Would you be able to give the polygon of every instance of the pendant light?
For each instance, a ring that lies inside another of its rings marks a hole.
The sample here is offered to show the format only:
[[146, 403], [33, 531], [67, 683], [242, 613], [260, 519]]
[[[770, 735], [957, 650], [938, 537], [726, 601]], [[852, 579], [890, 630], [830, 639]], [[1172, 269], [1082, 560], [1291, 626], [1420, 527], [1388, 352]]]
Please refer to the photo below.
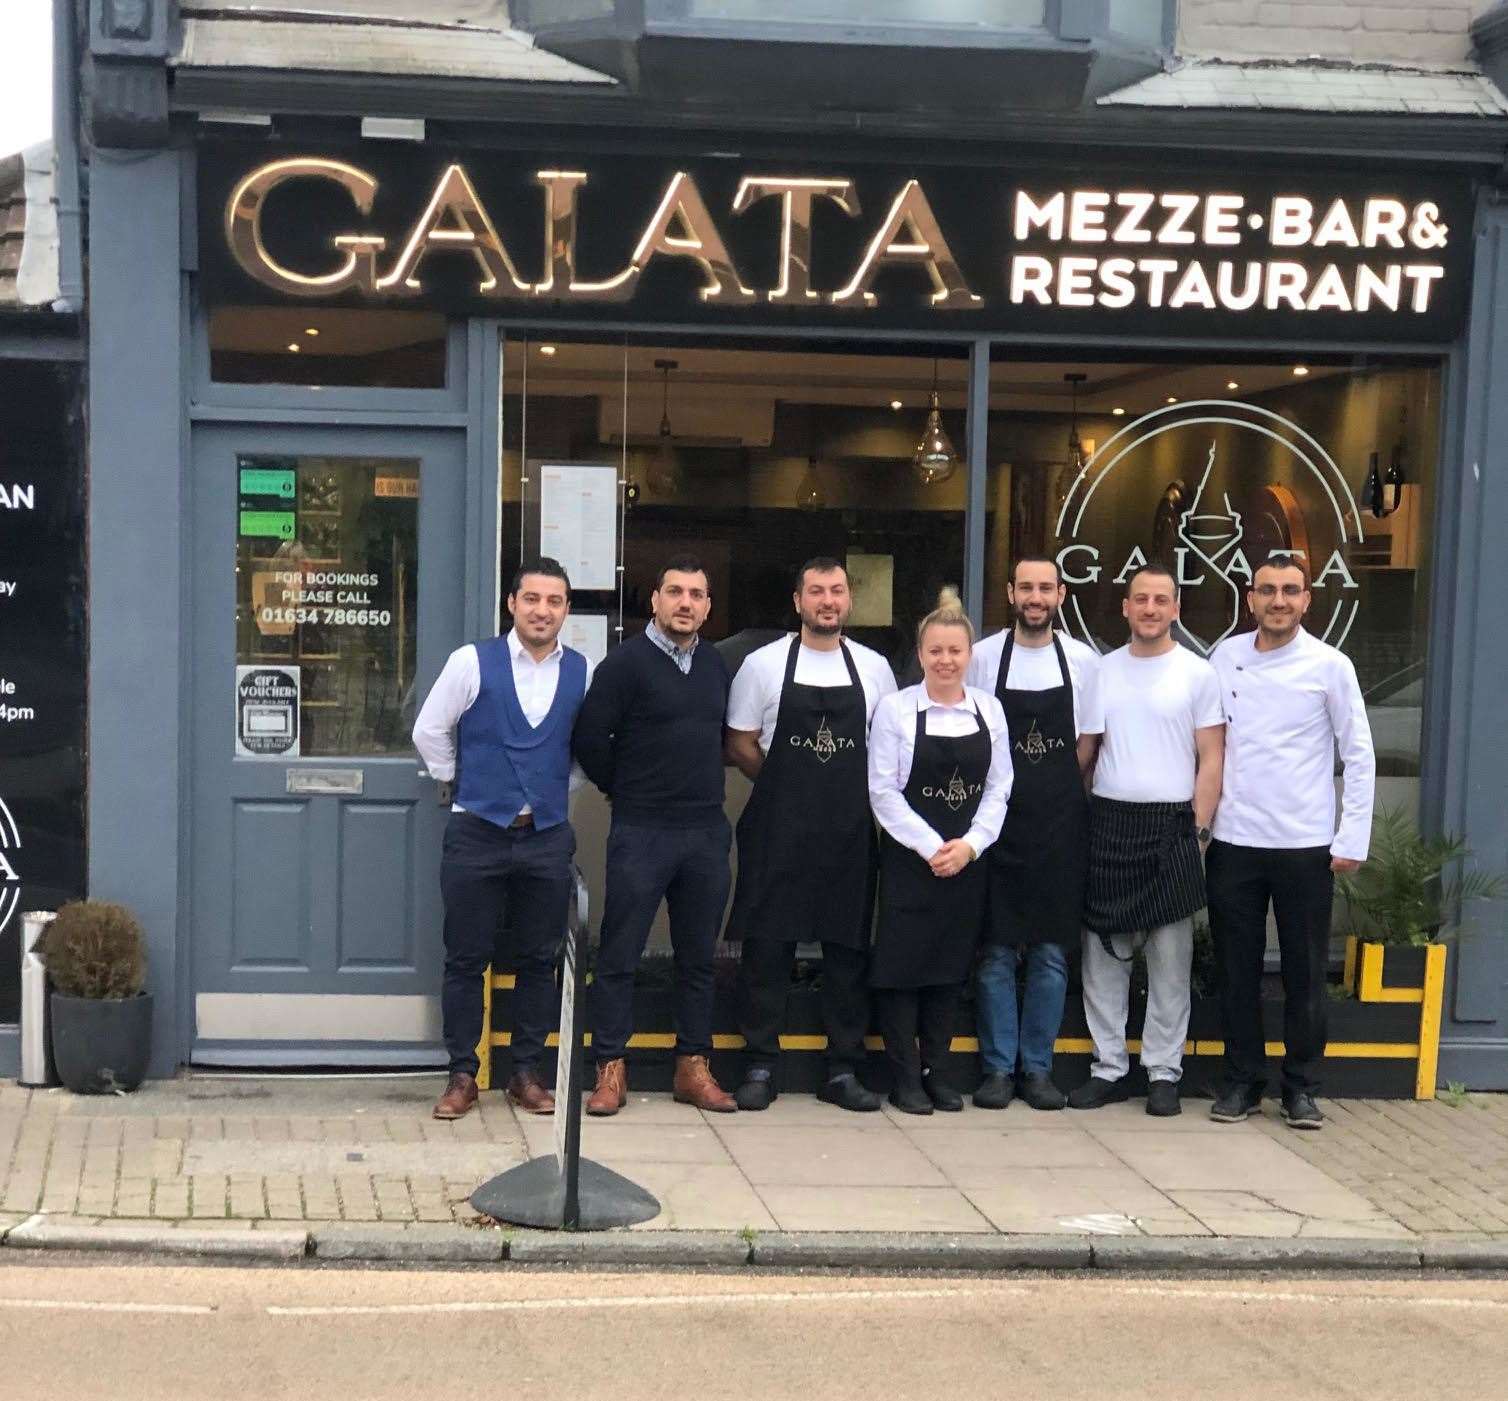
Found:
[[815, 430], [815, 412], [812, 406], [807, 405], [808, 433], [808, 455], [806, 469], [797, 485], [795, 503], [797, 509], [812, 512], [824, 510], [827, 504], [818, 469]]
[[646, 483], [657, 498], [672, 498], [681, 494], [682, 480], [668, 412], [668, 388], [670, 372], [678, 367], [678, 362], [672, 359], [655, 359], [654, 368], [662, 373], [662, 418], [659, 426], [657, 443], [652, 460], [646, 472]]
[[1083, 444], [1079, 434], [1077, 420], [1077, 396], [1080, 385], [1087, 381], [1088, 375], [1082, 372], [1069, 372], [1062, 377], [1070, 385], [1071, 401], [1071, 415], [1066, 458], [1056, 474], [1053, 489], [1054, 493], [1053, 514], [1057, 516], [1082, 472], [1086, 461]]
[[942, 424], [938, 388], [938, 362], [934, 357], [934, 372], [929, 409], [923, 434], [912, 456], [912, 470], [923, 485], [939, 484], [952, 476], [958, 464], [958, 458]]

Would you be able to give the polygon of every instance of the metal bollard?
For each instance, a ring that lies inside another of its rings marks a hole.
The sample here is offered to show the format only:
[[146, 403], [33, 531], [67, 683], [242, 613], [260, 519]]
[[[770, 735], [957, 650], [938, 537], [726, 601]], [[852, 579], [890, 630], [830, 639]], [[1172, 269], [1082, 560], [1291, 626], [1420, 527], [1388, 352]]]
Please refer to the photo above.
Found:
[[22, 914], [21, 971], [21, 1016], [20, 1020], [21, 1058], [19, 1085], [26, 1087], [49, 1087], [60, 1083], [54, 1065], [50, 1041], [46, 966], [34, 949], [47, 927], [57, 916], [51, 912], [30, 912]]

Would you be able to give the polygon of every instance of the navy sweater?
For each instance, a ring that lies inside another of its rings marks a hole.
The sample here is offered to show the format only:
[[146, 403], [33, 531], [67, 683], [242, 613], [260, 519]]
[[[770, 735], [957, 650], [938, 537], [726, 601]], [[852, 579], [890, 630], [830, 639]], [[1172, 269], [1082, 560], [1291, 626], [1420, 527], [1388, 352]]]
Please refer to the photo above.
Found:
[[664, 827], [709, 827], [723, 821], [724, 781], [722, 733], [730, 680], [725, 662], [712, 644], [700, 642], [694, 651], [690, 673], [683, 675], [672, 659], [641, 633], [610, 652], [595, 671], [575, 724], [572, 749], [584, 772], [612, 801], [614, 821]]

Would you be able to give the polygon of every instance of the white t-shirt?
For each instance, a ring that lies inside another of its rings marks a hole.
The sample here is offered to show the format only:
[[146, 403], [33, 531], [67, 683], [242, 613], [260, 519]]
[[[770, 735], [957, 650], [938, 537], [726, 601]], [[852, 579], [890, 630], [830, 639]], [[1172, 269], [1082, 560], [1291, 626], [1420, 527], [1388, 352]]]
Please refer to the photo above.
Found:
[[1196, 730], [1225, 724], [1218, 677], [1211, 664], [1180, 644], [1155, 657], [1132, 656], [1128, 644], [1102, 657], [1100, 677], [1105, 723], [1104, 737], [1094, 775], [1094, 795], [1127, 802], [1184, 802], [1193, 798], [1196, 773]]
[[[760, 731], [760, 750], [767, 754], [772, 743], [792, 634], [787, 635], [748, 654], [732, 681], [725, 722], [728, 728], [739, 731]], [[866, 699], [866, 724], [872, 719], [879, 700], [897, 689], [894, 675], [887, 661], [877, 652], [853, 641], [845, 639]], [[824, 687], [846, 687], [852, 683], [840, 649], [821, 651], [803, 645], [799, 650], [794, 680], [797, 684]]]
[[[1099, 678], [1100, 658], [1091, 648], [1066, 633], [1058, 632], [1072, 683], [1077, 734], [1101, 734], [1105, 728]], [[1011, 689], [1034, 691], [1050, 689], [1063, 684], [1055, 647], [1025, 647], [1018, 642], [1013, 646], [1007, 686]], [[967, 683], [995, 695], [1007, 629], [983, 639], [974, 647], [967, 675]]]

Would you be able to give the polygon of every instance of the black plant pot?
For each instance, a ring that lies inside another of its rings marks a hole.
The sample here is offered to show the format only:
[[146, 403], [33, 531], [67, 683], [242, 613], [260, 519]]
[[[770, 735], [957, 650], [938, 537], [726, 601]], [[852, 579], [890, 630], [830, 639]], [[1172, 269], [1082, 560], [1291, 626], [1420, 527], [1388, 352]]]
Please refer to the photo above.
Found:
[[144, 1079], [149, 1059], [153, 1000], [149, 993], [123, 999], [94, 999], [69, 996], [54, 991], [50, 999], [52, 1045], [59, 1078], [75, 1094], [97, 1094], [135, 1090]]

